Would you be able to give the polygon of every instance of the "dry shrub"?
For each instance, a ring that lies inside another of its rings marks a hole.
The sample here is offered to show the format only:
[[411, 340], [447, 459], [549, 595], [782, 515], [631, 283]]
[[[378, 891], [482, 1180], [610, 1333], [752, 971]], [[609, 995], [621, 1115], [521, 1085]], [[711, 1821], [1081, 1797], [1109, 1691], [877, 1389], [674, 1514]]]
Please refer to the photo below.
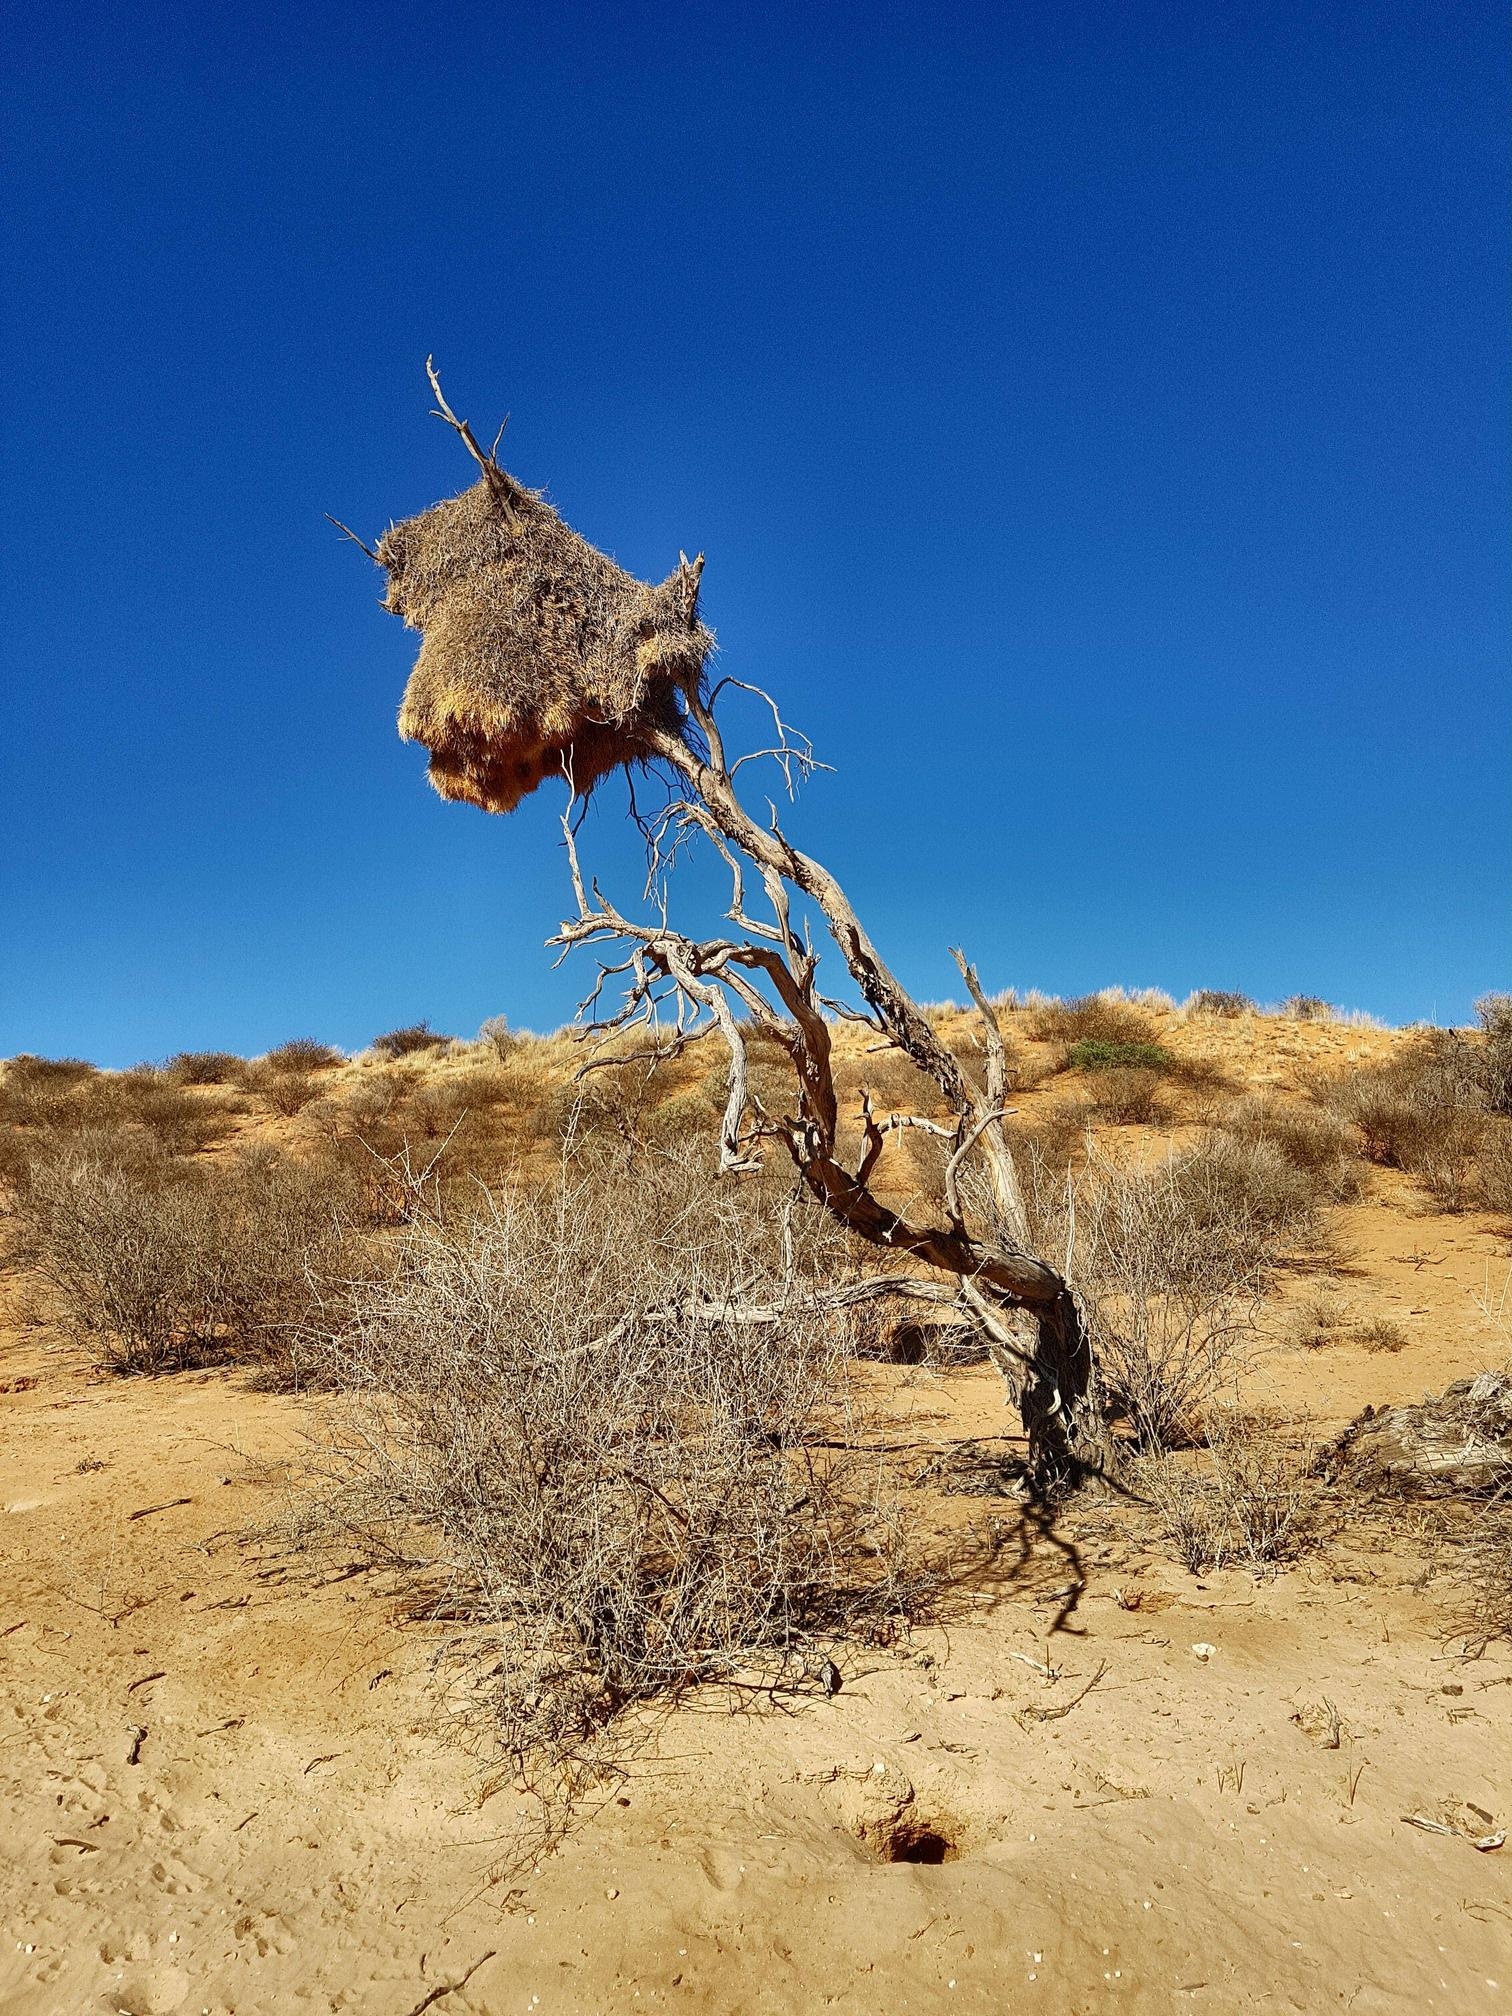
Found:
[[478, 1042], [500, 1062], [506, 1062], [519, 1050], [524, 1039], [511, 1030], [506, 1017], [498, 1015], [486, 1019], [479, 1029]]
[[1448, 1032], [1426, 1032], [1399, 1055], [1384, 1062], [1361, 1066], [1314, 1089], [1321, 1105], [1357, 1128], [1367, 1158], [1385, 1167], [1410, 1168], [1439, 1131], [1470, 1103], [1466, 1075], [1459, 1069], [1458, 1045], [1441, 1040]]
[[669, 1096], [665, 1079], [643, 1062], [609, 1063], [553, 1086], [539, 1106], [534, 1120], [537, 1133], [558, 1146], [598, 1139], [618, 1143], [628, 1165], [649, 1144], [656, 1108]]
[[[351, 1322], [329, 1340], [330, 1370], [345, 1399], [339, 1437], [317, 1481], [323, 1518], [399, 1573], [421, 1614], [460, 1620], [458, 1701], [489, 1719], [515, 1769], [534, 1782], [595, 1767], [613, 1750], [621, 1711], [709, 1682], [797, 1683], [845, 1640], [887, 1634], [913, 1597], [898, 1530], [874, 1470], [857, 1454], [846, 1333], [816, 1307], [812, 1287], [829, 1272], [833, 1231], [814, 1210], [750, 1211], [750, 1194], [706, 1183], [672, 1160], [652, 1161], [628, 1180], [615, 1156], [571, 1160], [543, 1191], [499, 1193], [468, 1213], [429, 1212], [408, 1229], [394, 1273], [359, 1293]], [[765, 1302], [772, 1322], [738, 1321], [736, 1303]], [[785, 1228], [794, 1243], [795, 1271], [781, 1267]]]
[[125, 1124], [137, 1126], [153, 1135], [169, 1153], [182, 1156], [194, 1153], [233, 1130], [234, 1105], [200, 1095], [171, 1081], [163, 1071], [144, 1065], [117, 1077], [101, 1081], [104, 1093], [104, 1119], [117, 1118]]
[[655, 1150], [675, 1150], [700, 1154], [704, 1151], [712, 1152], [725, 1102], [727, 1088], [723, 1071], [714, 1071], [697, 1084], [673, 1093], [651, 1109], [646, 1128], [646, 1145]]
[[1162, 1126], [1172, 1118], [1172, 1108], [1158, 1072], [1147, 1068], [1122, 1066], [1101, 1070], [1096, 1074], [1088, 1109], [1091, 1118], [1115, 1125]]
[[1030, 1037], [1073, 1045], [1081, 1042], [1120, 1044], [1154, 1044], [1157, 1031], [1148, 1013], [1110, 994], [1093, 994], [1064, 1001], [1051, 1001], [1032, 1012], [1029, 1025]]
[[334, 1181], [359, 1200], [357, 1208], [365, 1221], [377, 1225], [401, 1222], [408, 1208], [404, 1180], [396, 1180], [396, 1160], [405, 1150], [407, 1104], [418, 1082], [418, 1074], [406, 1066], [392, 1066], [368, 1072], [342, 1096], [323, 1099], [309, 1108], [310, 1120], [318, 1129], [316, 1157]]
[[1480, 1037], [1480, 1047], [1475, 1069], [1483, 1103], [1490, 1112], [1512, 1116], [1512, 994], [1498, 993], [1485, 996], [1475, 1005]]
[[1031, 1113], [1013, 1119], [1006, 1130], [1011, 1149], [1020, 1165], [1034, 1171], [1035, 1181], [1042, 1194], [1061, 1185], [1087, 1143], [1092, 1114], [1086, 1098], [1072, 1098], [1038, 1104]]
[[1355, 1339], [1363, 1349], [1376, 1353], [1395, 1353], [1405, 1348], [1409, 1338], [1402, 1326], [1389, 1318], [1375, 1317], [1363, 1321], [1355, 1329]]
[[1467, 1209], [1484, 1194], [1480, 1174], [1482, 1152], [1492, 1128], [1482, 1115], [1461, 1112], [1447, 1118], [1441, 1133], [1422, 1142], [1412, 1156], [1411, 1171], [1441, 1211], [1458, 1212]]
[[208, 1085], [239, 1084], [244, 1081], [248, 1068], [246, 1062], [234, 1054], [214, 1051], [179, 1052], [169, 1059], [165, 1069], [169, 1079], [184, 1085]]
[[81, 1127], [98, 1115], [99, 1102], [95, 1087], [100, 1074], [82, 1060], [47, 1060], [24, 1053], [8, 1061], [0, 1081], [0, 1176], [11, 1182], [21, 1180], [39, 1133], [54, 1129]]
[[1512, 1640], [1512, 1478], [1505, 1489], [1481, 1508], [1477, 1514], [1457, 1572], [1458, 1594], [1455, 1623], [1469, 1656], [1481, 1656], [1493, 1643]]
[[[862, 1088], [870, 1093], [875, 1112], [884, 1115], [896, 1112], [931, 1115], [941, 1110], [941, 1095], [933, 1080], [920, 1070], [903, 1051], [885, 1046], [856, 1059], [836, 1060], [836, 1087], [843, 1106], [854, 1108]], [[771, 1059], [780, 1075], [783, 1097], [777, 1101], [779, 1110], [792, 1102], [793, 1072], [784, 1055]]]
[[1223, 1131], [1240, 1142], [1268, 1142], [1294, 1170], [1313, 1181], [1319, 1199], [1334, 1202], [1346, 1201], [1358, 1195], [1361, 1186], [1352, 1129], [1334, 1112], [1287, 1102], [1271, 1095], [1255, 1094], [1226, 1106], [1219, 1116]]
[[1185, 1004], [1188, 1013], [1195, 1016], [1222, 1019], [1235, 1019], [1258, 1012], [1255, 1001], [1243, 992], [1203, 988], [1196, 991]]
[[1295, 1306], [1292, 1316], [1292, 1340], [1299, 1349], [1316, 1350], [1330, 1347], [1344, 1340], [1354, 1327], [1347, 1309], [1336, 1291], [1324, 1288], [1305, 1295]]
[[1383, 1063], [1363, 1066], [1314, 1088], [1323, 1107], [1356, 1128], [1366, 1157], [1375, 1163], [1412, 1173], [1440, 1208], [1455, 1212], [1477, 1202], [1504, 1209], [1512, 1150], [1498, 1101], [1504, 1098], [1505, 1050], [1512, 1042], [1502, 1034], [1500, 996], [1482, 1003], [1483, 1030], [1479, 1039], [1454, 1031], [1424, 1030], [1404, 1051]]
[[1311, 1446], [1298, 1447], [1279, 1434], [1272, 1423], [1225, 1413], [1207, 1422], [1204, 1449], [1189, 1455], [1158, 1454], [1139, 1457], [1131, 1468], [1130, 1487], [1153, 1507], [1178, 1558], [1193, 1575], [1238, 1565], [1260, 1574], [1290, 1563], [1318, 1541], [1321, 1494]]
[[105, 1074], [75, 1060], [47, 1060], [25, 1057], [12, 1060], [0, 1085], [0, 1123], [35, 1135], [31, 1143], [11, 1143], [13, 1165], [20, 1162], [49, 1136], [85, 1129], [134, 1128], [154, 1137], [169, 1153], [189, 1155], [229, 1130], [233, 1122], [230, 1108], [224, 1102], [196, 1095], [159, 1068], [144, 1064], [118, 1074]]
[[1069, 1256], [1067, 1272], [1086, 1309], [1093, 1346], [1111, 1409], [1128, 1420], [1138, 1446], [1149, 1451], [1187, 1446], [1201, 1438], [1203, 1418], [1221, 1401], [1231, 1398], [1236, 1378], [1255, 1348], [1258, 1305], [1269, 1273], [1287, 1245], [1310, 1234], [1316, 1218], [1311, 1188], [1269, 1143], [1210, 1134], [1151, 1168], [1127, 1169], [1093, 1149], [1082, 1172], [1056, 1180], [1034, 1156], [1026, 1169], [1026, 1189], [1041, 1250]]
[[1403, 1327], [1388, 1317], [1357, 1318], [1337, 1291], [1324, 1288], [1301, 1298], [1292, 1312], [1292, 1342], [1300, 1349], [1315, 1350], [1346, 1343], [1374, 1353], [1395, 1353], [1406, 1347], [1408, 1336]]
[[249, 1089], [262, 1098], [273, 1111], [283, 1117], [294, 1117], [318, 1097], [320, 1089], [312, 1072], [297, 1070], [281, 1070], [260, 1064], [250, 1069], [246, 1080]]
[[393, 1060], [450, 1047], [452, 1039], [448, 1036], [432, 1030], [427, 1020], [389, 1031], [374, 1038], [371, 1049], [382, 1058]]
[[57, 1089], [76, 1086], [101, 1075], [96, 1066], [86, 1060], [75, 1058], [47, 1059], [31, 1053], [20, 1053], [5, 1062], [3, 1084], [6, 1095], [45, 1088]]
[[57, 1322], [102, 1365], [122, 1372], [155, 1372], [227, 1354], [297, 1366], [300, 1334], [319, 1308], [323, 1288], [336, 1282], [344, 1246], [341, 1218], [328, 1188], [313, 1172], [274, 1152], [250, 1152], [214, 1173], [190, 1172], [158, 1152], [106, 1134], [63, 1139], [33, 1162], [17, 1206], [19, 1248], [46, 1287]]
[[267, 1052], [262, 1061], [275, 1073], [287, 1074], [320, 1072], [337, 1068], [346, 1061], [339, 1050], [311, 1038], [297, 1038], [286, 1042]]
[[1512, 1122], [1498, 1118], [1488, 1125], [1481, 1143], [1477, 1166], [1477, 1187], [1476, 1202], [1484, 1209], [1505, 1216], [1512, 1216]]
[[1303, 1022], [1330, 1022], [1336, 1019], [1336, 1012], [1332, 1004], [1315, 995], [1299, 994], [1287, 998], [1281, 1005], [1278, 1012], [1283, 1018]]
[[439, 1181], [464, 1183], [498, 1176], [518, 1159], [527, 1129], [521, 1121], [535, 1099], [535, 1089], [512, 1062], [503, 1066], [486, 1065], [427, 1079], [412, 1065], [392, 1064], [365, 1071], [357, 1083], [311, 1107], [310, 1118], [318, 1129], [318, 1158], [361, 1195], [363, 1215], [376, 1224], [404, 1222], [411, 1210], [410, 1175], [422, 1171]]

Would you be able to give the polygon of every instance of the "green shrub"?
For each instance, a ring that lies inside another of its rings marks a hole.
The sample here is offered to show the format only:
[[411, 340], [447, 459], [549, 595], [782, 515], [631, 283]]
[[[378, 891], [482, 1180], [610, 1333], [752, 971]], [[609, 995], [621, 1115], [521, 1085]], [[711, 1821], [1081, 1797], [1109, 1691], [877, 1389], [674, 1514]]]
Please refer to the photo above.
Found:
[[1066, 1069], [1077, 1071], [1140, 1070], [1157, 1074], [1172, 1072], [1177, 1066], [1177, 1060], [1169, 1050], [1155, 1043], [1117, 1041], [1106, 1039], [1084, 1039], [1071, 1044], [1066, 1053]]

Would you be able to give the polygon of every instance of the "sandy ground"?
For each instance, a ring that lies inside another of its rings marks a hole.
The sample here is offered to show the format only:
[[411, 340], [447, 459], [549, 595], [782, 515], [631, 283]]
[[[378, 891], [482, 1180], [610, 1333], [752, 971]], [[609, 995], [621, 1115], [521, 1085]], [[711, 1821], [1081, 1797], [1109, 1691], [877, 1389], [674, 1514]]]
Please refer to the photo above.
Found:
[[[281, 1465], [309, 1428], [313, 1404], [256, 1390], [236, 1371], [132, 1381], [99, 1379], [68, 1349], [16, 1326], [0, 1332], [0, 2010], [6, 2014], [341, 2011], [387, 2016], [619, 2011], [654, 2006], [721, 2012], [1228, 2010], [1512, 2010], [1512, 1855], [1405, 1824], [1468, 1804], [1512, 1825], [1512, 1651], [1459, 1661], [1445, 1639], [1446, 1601], [1412, 1517], [1360, 1527], [1279, 1579], [1187, 1575], [1115, 1510], [1079, 1510], [1062, 1537], [1079, 1552], [1086, 1588], [1059, 1632], [1068, 1556], [1048, 1547], [899, 1656], [855, 1660], [833, 1700], [739, 1713], [712, 1697], [662, 1723], [618, 1787], [533, 1871], [512, 1866], [529, 1810], [510, 1790], [485, 1799], [479, 1765], [439, 1726], [425, 1631], [403, 1623], [368, 1578], [294, 1552], [276, 1536]], [[1505, 1354], [1475, 1299], [1506, 1277], [1508, 1243], [1488, 1221], [1426, 1215], [1406, 1184], [1382, 1178], [1371, 1200], [1336, 1214], [1344, 1254], [1330, 1286], [1357, 1316], [1392, 1315], [1409, 1339], [1398, 1353], [1288, 1345], [1283, 1308], [1254, 1396], [1328, 1428], [1367, 1402], [1415, 1396]], [[924, 1451], [1006, 1425], [991, 1373], [891, 1372], [896, 1410]], [[938, 1837], [939, 1864], [885, 1860], [886, 1841], [906, 1831]]]

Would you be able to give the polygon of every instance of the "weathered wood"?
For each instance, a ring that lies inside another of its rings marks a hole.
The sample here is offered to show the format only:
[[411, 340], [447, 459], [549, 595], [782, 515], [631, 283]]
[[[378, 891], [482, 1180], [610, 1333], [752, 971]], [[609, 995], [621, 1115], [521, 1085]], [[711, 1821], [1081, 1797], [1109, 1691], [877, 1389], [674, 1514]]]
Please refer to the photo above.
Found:
[[1512, 1485], [1512, 1375], [1488, 1370], [1475, 1378], [1458, 1381], [1419, 1404], [1365, 1410], [1345, 1431], [1323, 1459], [1329, 1476], [1374, 1494], [1419, 1497], [1488, 1497]]
[[[692, 692], [681, 732], [656, 731], [650, 746], [685, 790], [648, 832], [654, 871], [670, 862], [680, 834], [692, 830], [709, 837], [732, 872], [733, 894], [727, 916], [741, 935], [695, 940], [669, 924], [664, 893], [654, 919], [628, 917], [584, 876], [577, 853], [577, 807], [570, 804], [562, 823], [577, 911], [551, 941], [562, 949], [613, 946], [624, 956], [606, 965], [584, 1007], [588, 1030], [604, 1037], [655, 1024], [661, 1000], [678, 1001], [676, 1047], [688, 1041], [684, 1018], [718, 1031], [730, 1053], [729, 1089], [721, 1132], [721, 1167], [736, 1174], [757, 1164], [764, 1143], [781, 1144], [810, 1194], [860, 1239], [952, 1278], [955, 1298], [1003, 1373], [1026, 1426], [1032, 1479], [1047, 1497], [1112, 1468], [1114, 1459], [1084, 1317], [1064, 1276], [1031, 1249], [1027, 1217], [1006, 1132], [1007, 1055], [995, 1012], [964, 955], [955, 955], [983, 1026], [986, 1082], [976, 1084], [880, 955], [833, 874], [789, 842], [775, 813], [759, 824], [742, 804], [714, 710], [714, 697]], [[838, 1006], [817, 991], [818, 954], [790, 922], [790, 889], [815, 905], [867, 1009], [864, 1018], [934, 1082], [951, 1117], [947, 1125], [915, 1113], [878, 1116], [863, 1099], [861, 1152], [852, 1160], [842, 1150], [827, 1012]], [[886, 1133], [913, 1127], [940, 1134], [948, 1151], [943, 1222], [900, 1212], [871, 1185]], [[793, 1067], [793, 1112], [769, 1114], [751, 1093], [746, 1040], [752, 1027], [774, 1039]], [[973, 1156], [986, 1168], [992, 1208], [972, 1223], [957, 1179]], [[775, 708], [781, 764], [811, 769], [812, 756], [791, 740]], [[771, 918], [754, 918], [746, 907], [746, 868], [754, 868], [767, 897]], [[620, 1009], [601, 1014], [596, 1005], [610, 975], [624, 983]], [[1033, 1317], [1033, 1340], [1027, 1348], [1012, 1311]]]

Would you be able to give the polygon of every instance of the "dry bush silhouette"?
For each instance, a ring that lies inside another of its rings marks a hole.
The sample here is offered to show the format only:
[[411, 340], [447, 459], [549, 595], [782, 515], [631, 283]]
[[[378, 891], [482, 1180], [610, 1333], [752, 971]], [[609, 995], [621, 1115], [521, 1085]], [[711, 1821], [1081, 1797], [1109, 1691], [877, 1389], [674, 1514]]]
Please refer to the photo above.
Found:
[[431, 1029], [427, 1021], [422, 1021], [386, 1032], [373, 1039], [370, 1047], [381, 1058], [393, 1060], [450, 1047], [453, 1039]]
[[1336, 1018], [1336, 1009], [1320, 996], [1301, 994], [1288, 997], [1280, 1006], [1278, 1012], [1283, 1018], [1305, 1022], [1330, 1022]]
[[328, 1370], [342, 1396], [342, 1435], [315, 1481], [320, 1520], [396, 1571], [417, 1613], [459, 1620], [459, 1700], [496, 1724], [515, 1769], [533, 1780], [591, 1769], [614, 1751], [622, 1711], [711, 1682], [796, 1687], [814, 1679], [846, 1641], [890, 1636], [925, 1592], [874, 1459], [862, 1455], [846, 1327], [818, 1294], [835, 1267], [835, 1229], [815, 1206], [753, 1209], [752, 1195], [712, 1186], [677, 1158], [651, 1158], [628, 1178], [618, 1155], [586, 1153], [567, 1161], [545, 1189], [493, 1194], [466, 1211], [433, 1204], [410, 1223], [392, 1272], [359, 1291], [350, 1321], [327, 1339]]
[[478, 1036], [478, 1044], [492, 1054], [496, 1061], [507, 1062], [520, 1048], [524, 1039], [511, 1029], [506, 1017], [498, 1015], [489, 1018], [481, 1025]]

